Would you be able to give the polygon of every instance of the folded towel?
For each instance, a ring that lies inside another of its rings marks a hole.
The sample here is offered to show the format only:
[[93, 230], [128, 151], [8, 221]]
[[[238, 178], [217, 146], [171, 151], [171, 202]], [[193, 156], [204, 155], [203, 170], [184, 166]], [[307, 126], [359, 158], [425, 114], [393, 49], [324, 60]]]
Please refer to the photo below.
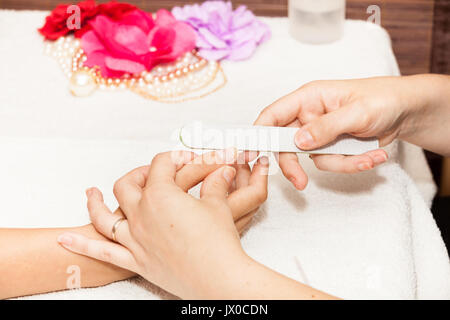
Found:
[[[244, 248], [253, 258], [286, 275], [343, 298], [413, 298], [448, 297], [450, 276], [447, 258], [442, 254], [445, 249], [425, 203], [412, 181], [397, 162], [397, 145], [387, 149], [392, 158], [388, 163], [370, 172], [352, 175], [327, 173], [317, 170], [308, 158], [302, 157], [301, 161], [310, 176], [310, 184], [304, 192], [295, 191], [279, 172], [270, 176], [269, 199], [262, 207], [251, 227], [242, 239]], [[7, 195], [2, 204], [5, 211], [11, 214], [1, 222], [4, 227], [33, 227], [79, 225], [89, 222], [86, 212], [84, 189], [94, 184], [104, 191], [106, 203], [113, 209], [117, 204], [110, 190], [114, 181], [131, 168], [147, 163], [156, 152], [170, 149], [171, 143], [163, 141], [148, 143], [130, 141], [11, 138], [1, 138], [0, 143], [3, 153], [0, 163], [0, 192]], [[140, 279], [135, 279], [95, 289], [85, 289], [49, 294], [45, 298], [172, 298], [168, 294]]]
[[[2, 121], [0, 128], [0, 190], [2, 197], [3, 218], [0, 227], [51, 227], [80, 225], [88, 222], [84, 192], [86, 187], [95, 185], [104, 191], [107, 204], [112, 208], [117, 205], [111, 191], [114, 181], [132, 168], [148, 163], [155, 153], [173, 148], [174, 144], [169, 138], [175, 129], [194, 120], [242, 124], [251, 123], [264, 106], [306, 82], [317, 79], [351, 78], [399, 74], [387, 33], [377, 26], [360, 21], [346, 21], [344, 38], [332, 44], [317, 46], [300, 44], [288, 36], [286, 18], [264, 18], [272, 30], [273, 38], [258, 48], [253, 58], [244, 62], [222, 64], [229, 81], [224, 88], [200, 100], [168, 105], [148, 100], [129, 92], [97, 92], [89, 98], [74, 98], [68, 93], [66, 80], [58, 69], [57, 63], [43, 54], [42, 40], [35, 30], [44, 20], [45, 12], [0, 11], [0, 25], [2, 45], [0, 49], [0, 85], [9, 89], [0, 93], [0, 110]], [[242, 240], [246, 250], [253, 258], [293, 278], [343, 298], [450, 298], [450, 264], [441, 237], [428, 208], [435, 189], [421, 149], [399, 142], [388, 147], [390, 161], [374, 171], [355, 175], [332, 174], [316, 170], [309, 159], [302, 156], [301, 161], [310, 176], [310, 184], [304, 192], [297, 192], [278, 172], [270, 177], [269, 199]], [[28, 299], [74, 298], [78, 299], [153, 299], [174, 297], [138, 278], [97, 288], [73, 290], [28, 297]]]

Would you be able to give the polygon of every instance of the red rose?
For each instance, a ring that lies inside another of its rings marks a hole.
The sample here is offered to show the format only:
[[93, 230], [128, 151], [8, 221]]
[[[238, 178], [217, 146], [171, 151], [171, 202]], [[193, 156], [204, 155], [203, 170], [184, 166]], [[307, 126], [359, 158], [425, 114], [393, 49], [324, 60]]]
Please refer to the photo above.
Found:
[[125, 3], [120, 3], [113, 1], [104, 4], [96, 5], [95, 0], [86, 0], [80, 2], [77, 4], [80, 9], [80, 29], [72, 30], [67, 27], [67, 20], [73, 13], [67, 13], [67, 8], [71, 5], [67, 4], [61, 4], [56, 7], [46, 19], [44, 26], [37, 30], [48, 40], [55, 40], [72, 32], [74, 32], [75, 37], [80, 38], [83, 34], [91, 29], [88, 21], [92, 19], [99, 14], [102, 14], [107, 16], [114, 20], [120, 19], [124, 13], [137, 9], [135, 6]]
[[113, 20], [118, 20], [122, 18], [124, 14], [130, 11], [137, 9], [137, 7], [127, 3], [120, 3], [113, 1], [111, 1], [111, 2], [98, 5], [98, 14], [102, 14], [107, 16]]
[[[51, 40], [55, 40], [62, 36], [67, 34], [72, 31], [67, 26], [67, 20], [71, 15], [73, 13], [67, 13], [67, 8], [71, 5], [65, 4], [60, 4], [52, 11], [50, 15], [46, 17], [46, 21], [43, 27], [38, 30], [43, 35], [44, 35], [46, 39]], [[97, 8], [95, 1], [91, 0], [85, 0], [87, 1], [82, 1], [77, 4], [79, 6], [81, 15], [80, 16], [81, 28], [85, 25], [86, 20], [95, 16]]]
[[75, 38], [81, 38], [83, 34], [92, 29], [90, 24], [86, 22], [92, 19], [96, 16], [101, 14], [106, 16], [115, 21], [120, 20], [123, 16], [125, 14], [133, 10], [138, 9], [135, 6], [127, 3], [122, 3], [111, 1], [111, 2], [98, 5], [95, 15], [90, 17], [86, 19], [80, 30], [75, 31]]

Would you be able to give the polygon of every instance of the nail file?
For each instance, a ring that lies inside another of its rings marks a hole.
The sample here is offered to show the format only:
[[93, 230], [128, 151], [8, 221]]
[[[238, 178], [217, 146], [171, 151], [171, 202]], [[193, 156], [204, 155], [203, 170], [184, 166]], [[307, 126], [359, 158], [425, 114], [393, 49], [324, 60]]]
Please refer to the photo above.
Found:
[[297, 147], [294, 142], [294, 137], [299, 128], [283, 127], [253, 126], [231, 125], [209, 125], [199, 122], [193, 122], [182, 127], [180, 131], [180, 141], [187, 147], [191, 149], [196, 149], [219, 150], [234, 147], [239, 150], [269, 152], [288, 152], [314, 154], [331, 154], [356, 155], [380, 148], [376, 138], [358, 138], [348, 135], [341, 135], [334, 141], [320, 148], [312, 150], [302, 150]]

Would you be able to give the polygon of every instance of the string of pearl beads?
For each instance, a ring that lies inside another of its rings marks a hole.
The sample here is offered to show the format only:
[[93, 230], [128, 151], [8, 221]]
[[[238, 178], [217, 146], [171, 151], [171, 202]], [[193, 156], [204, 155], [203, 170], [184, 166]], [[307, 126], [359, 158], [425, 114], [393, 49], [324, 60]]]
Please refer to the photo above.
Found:
[[138, 75], [134, 75], [126, 74], [119, 78], [103, 77], [98, 68], [89, 68], [83, 65], [87, 58], [83, 50], [80, 46], [80, 41], [70, 36], [60, 38], [56, 41], [47, 43], [45, 49], [46, 53], [57, 59], [64, 73], [70, 80], [70, 89], [73, 94], [77, 96], [85, 96], [90, 94], [97, 88], [114, 91], [118, 89], [122, 90], [126, 89], [130, 89], [146, 97], [154, 99], [162, 99], [182, 96], [205, 87], [214, 80], [220, 68], [219, 63], [212, 61], [208, 61], [200, 57], [195, 50], [187, 53], [173, 62], [159, 65], [149, 71], [145, 71]]

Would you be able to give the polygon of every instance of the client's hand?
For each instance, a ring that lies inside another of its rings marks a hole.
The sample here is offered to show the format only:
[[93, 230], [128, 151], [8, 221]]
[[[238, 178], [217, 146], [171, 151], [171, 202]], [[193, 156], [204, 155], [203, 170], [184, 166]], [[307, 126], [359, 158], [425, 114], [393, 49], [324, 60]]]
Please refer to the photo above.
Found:
[[[439, 128], [443, 119], [448, 119], [448, 111], [437, 110], [437, 106], [446, 104], [438, 98], [444, 95], [448, 88], [448, 78], [432, 75], [422, 75], [410, 77], [384, 77], [364, 79], [335, 81], [317, 81], [311, 82], [282, 98], [263, 110], [255, 122], [256, 125], [301, 127], [295, 138], [296, 145], [301, 149], [308, 150], [317, 148], [331, 142], [340, 134], [348, 133], [358, 137], [378, 137], [381, 146], [385, 146], [398, 137], [430, 149], [441, 151], [438, 144], [432, 140], [429, 134], [433, 128]], [[327, 171], [351, 173], [368, 170], [386, 161], [388, 156], [384, 150], [379, 149], [355, 156], [331, 155], [315, 155], [311, 157], [318, 168]], [[279, 164], [285, 176], [299, 189], [303, 189], [307, 183], [307, 177], [299, 163], [295, 153], [286, 153], [279, 156]], [[426, 139], [420, 136], [419, 132], [427, 132]], [[442, 136], [442, 128], [436, 136]]]
[[[105, 205], [100, 192], [93, 188], [88, 191], [88, 205], [92, 220], [98, 231], [112, 240], [111, 230], [115, 229], [114, 235], [116, 242], [89, 239], [79, 234], [67, 233], [60, 235], [58, 241], [69, 250], [111, 263], [139, 274], [157, 285], [182, 298], [196, 298], [207, 295], [212, 286], [219, 281], [229, 281], [223, 272], [232, 264], [247, 263], [248, 259], [242, 249], [237, 228], [241, 230], [249, 220], [254, 211], [267, 197], [267, 176], [268, 162], [266, 158], [262, 158], [254, 165], [252, 173], [247, 166], [240, 166], [237, 170], [232, 166], [217, 164], [217, 154], [213, 153], [192, 159], [193, 154], [184, 151], [175, 163], [171, 152], [156, 155], [149, 167], [144, 167], [133, 170], [116, 183], [114, 191], [122, 212], [113, 215]], [[186, 191], [204, 179], [198, 199], [190, 195]], [[226, 159], [227, 163], [233, 164], [235, 157], [221, 155], [220, 159]], [[126, 219], [118, 222], [118, 214], [122, 213]], [[228, 194], [235, 182], [235, 191]]]
[[[247, 163], [242, 164], [240, 159], [238, 161], [236, 150], [232, 148], [224, 150], [211, 152], [196, 156], [179, 170], [176, 175], [175, 181], [178, 186], [186, 192], [200, 183], [211, 173], [222, 166], [226, 164], [232, 165], [236, 170], [236, 174], [228, 195], [228, 201], [231, 207], [236, 227], [239, 233], [243, 232], [249, 224], [260, 206], [267, 198], [267, 175], [264, 173], [268, 165], [268, 160], [265, 156], [261, 158], [252, 171]], [[132, 171], [147, 177], [149, 166], [143, 166]], [[88, 202], [88, 208], [90, 215], [91, 221], [97, 221], [97, 211], [91, 209], [90, 202]], [[115, 217], [123, 217], [123, 212], [119, 206], [114, 212]], [[115, 185], [114, 192], [117, 198], [121, 182], [119, 179]], [[100, 197], [94, 199], [103, 202], [103, 198], [100, 192], [95, 189], [98, 193]], [[264, 166], [259, 166], [261, 161]]]

